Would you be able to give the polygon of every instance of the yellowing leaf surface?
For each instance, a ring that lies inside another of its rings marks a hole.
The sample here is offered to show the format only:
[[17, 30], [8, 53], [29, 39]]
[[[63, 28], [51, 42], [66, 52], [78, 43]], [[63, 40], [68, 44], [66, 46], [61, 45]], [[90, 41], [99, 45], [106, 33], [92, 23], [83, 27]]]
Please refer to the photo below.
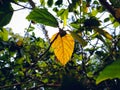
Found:
[[[60, 35], [60, 33], [52, 44], [52, 46], [51, 46], [54, 50], [54, 52], [57, 58], [63, 66], [64, 65], [70, 60], [70, 59], [72, 55], [74, 48], [74, 41], [73, 37], [69, 34], [65, 34], [67, 35], [61, 37]], [[56, 36], [58, 33], [57, 33], [53, 35], [51, 39], [52, 42]]]

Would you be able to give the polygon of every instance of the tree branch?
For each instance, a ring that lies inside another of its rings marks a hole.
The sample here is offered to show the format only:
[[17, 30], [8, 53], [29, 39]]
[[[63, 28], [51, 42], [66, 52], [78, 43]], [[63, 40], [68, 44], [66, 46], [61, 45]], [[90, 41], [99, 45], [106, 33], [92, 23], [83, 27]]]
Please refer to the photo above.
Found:
[[27, 90], [36, 90], [41, 87], [45, 87], [43, 86], [48, 87], [60, 87], [62, 85], [60, 84], [41, 84], [37, 86], [29, 89]]
[[115, 8], [112, 7], [107, 1], [108, 0], [99, 0], [99, 1], [103, 7], [107, 9], [113, 16], [120, 24], [120, 18], [116, 17], [116, 12]]
[[31, 0], [29, 0], [29, 3], [32, 7], [32, 9], [35, 8], [35, 3]]
[[20, 4], [13, 1], [11, 2], [13, 3], [24, 8], [31, 9], [33, 8], [27, 7], [25, 6]]
[[45, 37], [49, 44], [50, 44], [50, 40], [48, 35], [48, 31], [46, 30], [45, 25], [41, 25], [41, 27]]

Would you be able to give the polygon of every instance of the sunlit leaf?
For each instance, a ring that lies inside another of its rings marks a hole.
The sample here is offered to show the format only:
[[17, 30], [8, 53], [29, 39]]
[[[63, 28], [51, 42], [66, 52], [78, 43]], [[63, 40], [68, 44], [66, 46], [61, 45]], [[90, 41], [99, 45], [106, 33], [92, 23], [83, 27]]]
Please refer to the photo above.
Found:
[[74, 32], [70, 31], [69, 31], [73, 38], [77, 40], [83, 47], [87, 45], [87, 42], [80, 36]]
[[38, 23], [39, 23], [50, 26], [54, 27], [58, 27], [58, 23], [55, 17], [49, 12], [48, 11], [48, 10], [44, 8], [38, 9], [40, 8], [35, 8], [27, 17], [28, 20], [32, 20]]
[[80, 27], [80, 25], [78, 23], [74, 22], [70, 24], [73, 28], [79, 29]]
[[102, 71], [100, 73], [96, 80], [96, 84], [98, 84], [103, 81], [109, 79], [119, 78], [120, 80], [120, 60], [118, 60], [114, 62], [110, 65], [109, 65]]
[[18, 58], [16, 62], [18, 63], [16, 64], [22, 64], [25, 59], [23, 58], [25, 57], [20, 57], [22, 58]]
[[119, 25], [120, 27], [120, 23], [118, 22], [115, 22], [113, 25], [116, 29]]
[[41, 5], [44, 6], [45, 6], [45, 0], [40, 0]]
[[99, 28], [94, 28], [94, 30], [98, 32], [98, 33], [102, 35], [108, 39], [112, 40], [112, 35], [111, 35], [106, 31]]
[[113, 24], [113, 27], [117, 28], [120, 24], [118, 21], [117, 23], [114, 17], [110, 15], [110, 20]]
[[83, 9], [82, 7], [83, 11], [84, 14], [88, 12], [88, 10], [87, 3], [85, 2], [83, 2]]
[[59, 15], [63, 21], [64, 26], [68, 25], [67, 24], [68, 13], [68, 9], [62, 9], [57, 13], [58, 17]]
[[2, 28], [1, 32], [0, 30], [0, 37], [3, 41], [7, 41], [8, 39], [8, 32], [5, 28]]
[[[69, 34], [65, 34], [67, 35], [61, 37], [60, 35], [60, 33], [54, 42], [53, 41], [52, 48], [54, 48], [54, 52], [57, 58], [63, 66], [64, 65], [70, 60], [70, 59], [72, 55], [74, 48], [74, 41], [73, 37]], [[58, 33], [56, 34], [54, 34], [51, 39], [52, 42]]]
[[106, 22], [110, 21], [110, 18], [106, 18], [105, 17], [104, 22]]
[[97, 39], [101, 40], [105, 45], [106, 43], [103, 37], [101, 36], [103, 35], [101, 35], [97, 32], [92, 35], [92, 39], [99, 38]]
[[95, 9], [93, 9], [91, 13], [94, 17], [95, 16], [98, 14], [98, 11]]
[[18, 71], [18, 75], [20, 76], [24, 76], [24, 75], [23, 71]]
[[27, 2], [29, 0], [16, 0], [22, 2]]

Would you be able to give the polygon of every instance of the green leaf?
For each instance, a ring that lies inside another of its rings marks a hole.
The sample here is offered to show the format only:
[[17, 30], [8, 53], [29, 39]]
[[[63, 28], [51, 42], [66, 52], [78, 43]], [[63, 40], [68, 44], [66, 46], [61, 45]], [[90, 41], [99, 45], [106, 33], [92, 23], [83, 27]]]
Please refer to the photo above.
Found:
[[120, 23], [116, 22], [112, 25], [116, 28], [119, 26], [120, 26]]
[[62, 4], [63, 0], [58, 0], [55, 2], [56, 3], [54, 4], [60, 6], [58, 5]]
[[20, 76], [24, 76], [24, 72], [22, 71], [18, 71], [18, 75]]
[[96, 16], [98, 14], [98, 10], [94, 9], [93, 9], [91, 13], [93, 15], [91, 16]]
[[113, 27], [117, 28], [120, 24], [118, 22], [117, 23], [115, 19], [111, 14], [110, 16], [110, 20], [113, 24]]
[[27, 17], [28, 20], [32, 20], [38, 23], [39, 23], [50, 26], [54, 27], [58, 27], [58, 23], [55, 17], [49, 12], [48, 11], [48, 10], [44, 8], [39, 8], [41, 9], [38, 8], [36, 8], [32, 11], [31, 12]]
[[24, 57], [20, 57], [22, 58], [18, 58], [16, 62], [18, 63], [16, 64], [23, 64], [24, 59], [25, 61]]
[[87, 45], [87, 42], [80, 36], [74, 32], [70, 31], [69, 31], [73, 38], [77, 40], [83, 47]]
[[111, 35], [106, 31], [99, 28], [94, 28], [94, 30], [98, 32], [100, 34], [107, 38], [107, 39], [112, 40], [112, 35]]
[[53, 0], [48, 0], [47, 3], [47, 4], [50, 8], [53, 4]]
[[7, 41], [8, 39], [8, 32], [5, 28], [2, 28], [1, 32], [0, 30], [0, 37], [3, 41]]
[[7, 2], [3, 4], [0, 4], [0, 28], [8, 24], [10, 21], [12, 17], [13, 13], [13, 9], [10, 3], [11, 2]]
[[48, 82], [48, 78], [44, 78], [42, 81], [42, 82], [47, 83]]
[[110, 21], [110, 18], [106, 18], [105, 17], [104, 22], [106, 22]]
[[41, 5], [44, 6], [45, 6], [45, 0], [40, 0]]
[[20, 2], [27, 2], [29, 0], [17, 0]]
[[109, 0], [111, 3], [115, 8], [119, 8], [120, 6], [120, 1], [118, 0]]
[[92, 35], [92, 39], [99, 38], [97, 39], [101, 40], [105, 45], [106, 43], [103, 37], [101, 36], [103, 35], [101, 35], [97, 32]]
[[102, 70], [96, 80], [96, 84], [98, 84], [103, 81], [109, 79], [119, 78], [120, 80], [120, 60], [118, 60], [114, 62], [110, 65], [109, 65], [106, 67], [105, 68], [103, 71]]
[[60, 16], [63, 21], [64, 26], [66, 26], [67, 22], [68, 14], [68, 9], [60, 9], [62, 10], [58, 11], [57, 15]]

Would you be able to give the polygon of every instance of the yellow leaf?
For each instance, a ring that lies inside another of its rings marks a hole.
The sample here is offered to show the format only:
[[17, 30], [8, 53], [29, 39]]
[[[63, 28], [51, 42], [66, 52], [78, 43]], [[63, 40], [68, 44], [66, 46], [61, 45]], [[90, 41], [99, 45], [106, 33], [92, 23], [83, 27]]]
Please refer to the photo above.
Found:
[[98, 32], [98, 33], [102, 35], [108, 39], [112, 40], [112, 36], [106, 31], [99, 28], [94, 28], [94, 30]]
[[63, 66], [64, 65], [70, 60], [70, 59], [72, 55], [74, 48], [74, 41], [73, 37], [69, 34], [67, 34], [61, 37], [59, 33], [59, 36], [57, 32], [56, 34], [53, 35], [51, 39], [52, 42], [56, 36], [57, 35], [58, 35], [54, 42], [53, 42], [51, 47], [54, 49], [54, 52], [57, 58]]
[[87, 42], [80, 36], [74, 32], [70, 31], [69, 31], [73, 38], [77, 40], [83, 47], [87, 45]]

